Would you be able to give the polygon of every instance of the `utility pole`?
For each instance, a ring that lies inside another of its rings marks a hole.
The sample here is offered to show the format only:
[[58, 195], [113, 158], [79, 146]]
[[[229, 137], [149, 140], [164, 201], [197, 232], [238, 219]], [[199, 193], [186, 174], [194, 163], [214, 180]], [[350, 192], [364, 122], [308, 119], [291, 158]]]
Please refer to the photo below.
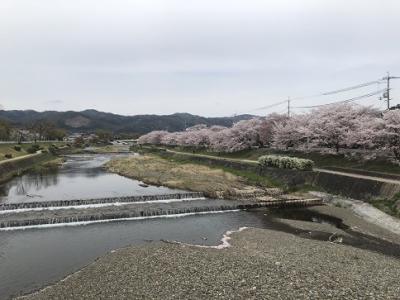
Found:
[[390, 76], [389, 72], [387, 72], [387, 76], [383, 78], [382, 79], [382, 80], [386, 80], [387, 84], [386, 85], [386, 91], [383, 95], [383, 97], [387, 103], [387, 108], [389, 111], [390, 107], [390, 100], [393, 100], [390, 97], [390, 89], [391, 91], [390, 84], [390, 80], [393, 79], [399, 79], [400, 77]]
[[290, 117], [290, 97], [288, 97], [287, 102], [287, 115], [289, 119]]

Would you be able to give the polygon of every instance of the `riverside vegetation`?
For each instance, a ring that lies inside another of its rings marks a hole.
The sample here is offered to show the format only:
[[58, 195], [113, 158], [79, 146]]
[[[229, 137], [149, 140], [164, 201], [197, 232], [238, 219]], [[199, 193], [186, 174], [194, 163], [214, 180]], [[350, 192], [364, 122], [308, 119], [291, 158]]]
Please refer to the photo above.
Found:
[[[0, 161], [6, 160], [12, 158], [18, 157], [26, 155], [31, 154], [41, 149], [47, 149], [52, 146], [55, 142], [37, 142], [37, 143], [9, 144], [0, 144]], [[62, 146], [66, 144], [63, 142], [57, 142], [56, 145], [58, 146]]]
[[294, 157], [283, 156], [271, 155], [264, 155], [266, 156], [261, 156], [258, 160], [259, 164], [263, 167], [272, 167], [292, 169], [303, 170], [312, 170], [314, 164], [312, 160], [306, 159], [302, 159]]
[[[219, 198], [223, 197], [228, 198], [248, 194], [252, 195], [257, 194], [264, 194], [266, 189], [277, 192], [274, 184], [267, 179], [257, 175], [244, 172], [236, 171], [237, 174], [218, 168], [213, 168], [197, 164], [162, 158], [154, 155], [146, 155], [123, 158], [119, 158], [108, 162], [105, 166], [108, 170], [129, 177], [141, 180], [146, 183], [200, 192], [203, 192], [210, 197], [214, 197]], [[258, 186], [253, 186], [257, 179]]]

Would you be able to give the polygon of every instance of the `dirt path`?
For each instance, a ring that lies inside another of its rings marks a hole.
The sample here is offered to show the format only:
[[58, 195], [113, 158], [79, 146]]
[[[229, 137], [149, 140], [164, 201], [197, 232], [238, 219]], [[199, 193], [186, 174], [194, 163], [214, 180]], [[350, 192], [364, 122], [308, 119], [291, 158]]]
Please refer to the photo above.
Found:
[[[326, 169], [318, 168], [314, 168], [313, 170], [317, 172], [333, 174], [350, 177], [378, 181], [387, 183], [398, 184], [400, 185], [400, 180], [384, 178], [382, 177], [370, 176], [347, 172], [335, 171]], [[194, 154], [172, 150], [166, 149], [167, 152], [186, 155], [191, 156], [205, 157], [207, 158], [224, 160], [241, 162], [255, 164], [258, 162], [254, 160], [240, 159], [221, 157], [209, 155], [201, 154]]]
[[244, 162], [246, 163], [257, 164], [258, 162], [254, 160], [239, 159], [223, 157], [215, 156], [211, 155], [201, 154], [194, 153], [194, 154], [186, 152], [177, 151], [168, 149], [165, 149], [166, 151], [170, 153], [174, 153], [178, 154], [191, 156], [198, 157], [203, 157], [207, 158], [223, 160], [228, 161]]
[[371, 180], [388, 183], [396, 184], [400, 184], [400, 180], [390, 179], [380, 177], [370, 176], [352, 173], [336, 171], [323, 169], [318, 168], [314, 168], [313, 170], [319, 172], [327, 173], [350, 177]]
[[32, 154], [28, 154], [12, 158], [5, 160], [0, 161], [0, 164], [3, 164], [11, 162], [16, 161], [22, 160], [27, 158], [36, 156], [42, 153], [43, 152], [39, 151], [37, 152]]

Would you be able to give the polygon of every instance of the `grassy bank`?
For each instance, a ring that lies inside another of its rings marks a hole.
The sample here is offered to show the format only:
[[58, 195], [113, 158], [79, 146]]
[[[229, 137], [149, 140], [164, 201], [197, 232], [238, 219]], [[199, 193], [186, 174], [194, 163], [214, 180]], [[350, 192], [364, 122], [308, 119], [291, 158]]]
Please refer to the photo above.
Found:
[[359, 159], [349, 159], [343, 154], [327, 154], [313, 153], [315, 152], [308, 153], [296, 151], [283, 151], [265, 148], [245, 150], [232, 153], [224, 153], [212, 152], [204, 150], [181, 147], [164, 147], [173, 150], [191, 153], [202, 154], [220, 157], [251, 160], [257, 160], [261, 155], [278, 154], [289, 156], [293, 156], [301, 158], [310, 159], [314, 161], [315, 167], [319, 168], [340, 167], [345, 168], [379, 172], [388, 173], [400, 174], [400, 166], [381, 159], [364, 161]]
[[45, 160], [34, 165], [30, 168], [28, 169], [37, 172], [46, 172], [54, 170], [56, 170], [64, 163], [65, 159], [62, 157], [49, 156], [48, 159]]
[[34, 170], [39, 172], [57, 169], [63, 162], [63, 158], [55, 156], [50, 153], [46, 152], [47, 153], [37, 153], [35, 154], [22, 156], [18, 159], [13, 159], [0, 162], [0, 183], [6, 182], [11, 179], [15, 176], [18, 176], [25, 172], [30, 170]]
[[[244, 179], [248, 184], [265, 188], [277, 187], [282, 188], [285, 186], [282, 183], [267, 176], [261, 176], [254, 172], [248, 171], [226, 166], [219, 166], [207, 165], [208, 168], [222, 170], [226, 172], [231, 173]], [[180, 164], [186, 164], [205, 165], [201, 161], [197, 161], [190, 158], [190, 156], [184, 157], [186, 156], [181, 156], [175, 155], [177, 156], [172, 156], [167, 159], [172, 162]]]
[[[23, 156], [29, 154], [28, 149], [34, 144], [32, 143], [26, 143], [20, 144], [14, 143], [16, 144], [0, 144], [0, 161], [4, 161], [8, 159], [4, 156], [7, 154], [11, 154], [12, 158]], [[56, 142], [58, 143], [50, 142], [37, 142], [36, 144], [40, 147], [44, 149], [47, 149], [50, 145], [55, 144], [58, 146], [63, 146], [66, 144], [63, 142]], [[14, 147], [20, 147], [19, 151]]]
[[105, 165], [110, 171], [118, 173], [125, 176], [141, 180], [149, 184], [162, 185], [170, 187], [194, 191], [203, 192], [212, 197], [227, 197], [245, 194], [263, 193], [265, 188], [269, 188], [274, 186], [265, 178], [259, 178], [256, 174], [252, 174], [242, 171], [217, 168], [212, 168], [203, 165], [191, 163], [181, 160], [165, 159], [152, 155], [141, 156], [115, 159]]

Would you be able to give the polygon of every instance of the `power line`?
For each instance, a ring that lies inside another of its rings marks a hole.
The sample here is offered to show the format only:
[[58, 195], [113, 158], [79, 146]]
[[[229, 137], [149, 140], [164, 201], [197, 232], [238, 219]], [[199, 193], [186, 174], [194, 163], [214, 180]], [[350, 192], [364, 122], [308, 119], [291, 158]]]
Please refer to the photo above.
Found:
[[368, 86], [379, 83], [383, 80], [378, 80], [374, 81], [368, 82], [353, 86], [341, 89], [328, 92], [322, 93], [322, 95], [331, 95], [343, 92], [349, 91], [360, 88]]
[[[385, 79], [379, 79], [381, 80], [377, 80], [368, 82], [345, 88], [337, 90], [321, 93], [308, 96], [303, 96], [291, 98], [291, 100], [300, 100], [313, 98], [323, 96], [331, 95], [339, 93], [356, 89], [368, 86], [379, 83]], [[274, 107], [279, 105], [288, 103], [289, 108], [288, 111], [290, 111], [290, 104], [288, 100], [284, 100], [284, 101], [277, 102], [266, 106], [260, 107], [246, 112], [252, 112], [262, 110], [266, 110]]]
[[385, 91], [386, 91], [386, 89], [382, 89], [375, 92], [370, 93], [359, 96], [344, 100], [333, 102], [328, 103], [319, 105], [307, 106], [298, 107], [294, 107], [292, 108], [306, 109], [315, 108], [325, 106], [342, 103], [348, 103], [359, 100], [365, 98], [371, 97], [375, 95], [379, 94]]
[[[254, 109], [246, 112], [252, 112], [256, 111], [265, 110], [276, 107], [280, 105], [287, 104], [287, 114], [290, 115], [292, 108], [297, 109], [306, 109], [319, 107], [329, 105], [341, 103], [347, 103], [359, 100], [373, 96], [384, 92], [383, 96], [386, 100], [388, 104], [388, 109], [390, 106], [390, 79], [400, 79], [400, 77], [390, 76], [388, 72], [387, 77], [380, 79], [372, 81], [366, 82], [356, 85], [336, 90], [321, 93], [308, 96], [296, 97], [281, 101], [265, 106]], [[298, 100], [307, 99], [325, 96], [337, 94], [354, 90], [369, 86], [377, 84], [377, 91], [348, 99], [329, 103], [319, 105], [305, 106], [293, 107], [290, 105], [292, 100]], [[386, 88], [384, 89], [379, 89], [379, 85], [384, 81], [387, 81]]]
[[248, 111], [249, 112], [261, 110], [265, 110], [279, 105], [287, 103], [287, 100], [285, 100], [280, 102], [279, 102], [271, 104], [271, 105], [266, 106], [258, 108]]

